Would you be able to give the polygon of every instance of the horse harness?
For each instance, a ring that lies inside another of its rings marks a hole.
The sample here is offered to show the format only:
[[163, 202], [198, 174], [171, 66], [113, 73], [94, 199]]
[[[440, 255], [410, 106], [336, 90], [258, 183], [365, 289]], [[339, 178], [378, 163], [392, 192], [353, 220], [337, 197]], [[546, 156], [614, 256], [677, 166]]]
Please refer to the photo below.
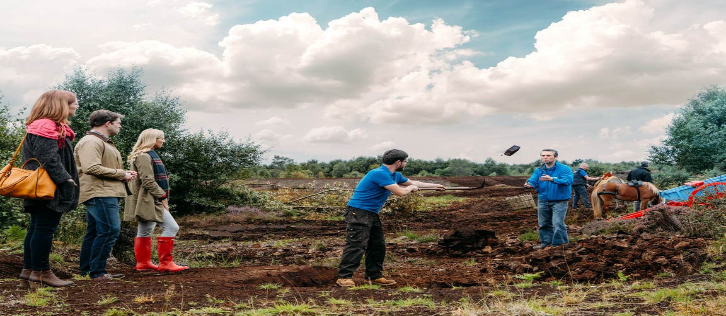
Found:
[[[639, 187], [643, 185], [643, 182], [639, 180], [632, 180], [626, 183], [626, 184], [631, 187], [635, 187], [637, 194], [637, 201], [641, 200], [641, 195]], [[607, 191], [603, 190], [602, 192], [597, 192], [598, 196], [605, 194], [612, 195], [617, 199], [619, 199], [618, 194], [620, 186], [624, 183], [618, 183], [617, 186], [617, 190], [615, 191]]]

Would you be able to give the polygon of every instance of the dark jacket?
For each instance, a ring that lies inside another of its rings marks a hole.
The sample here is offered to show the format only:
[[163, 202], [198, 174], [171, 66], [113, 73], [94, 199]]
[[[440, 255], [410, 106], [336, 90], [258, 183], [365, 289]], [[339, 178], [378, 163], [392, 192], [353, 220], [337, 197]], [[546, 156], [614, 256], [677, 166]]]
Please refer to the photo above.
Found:
[[628, 181], [633, 180], [638, 180], [648, 182], [652, 182], [652, 177], [649, 169], [645, 167], [638, 167], [628, 173], [627, 178]]
[[581, 168], [578, 168], [573, 174], [573, 180], [572, 184], [573, 186], [582, 185], [586, 185], [587, 183], [587, 179], [583, 176], [580, 173], [581, 169], [583, 171], [585, 170]]
[[[28, 133], [22, 151], [22, 157], [23, 161], [32, 158], [37, 158], [47, 171], [49, 176], [57, 186], [55, 193], [54, 199], [48, 201], [38, 200], [25, 200], [24, 204], [26, 212], [39, 207], [44, 207], [62, 213], [75, 209], [78, 205], [79, 187], [68, 181], [68, 179], [73, 179], [77, 184], [79, 180], [73, 153], [73, 149], [70, 138], [66, 137], [64, 146], [59, 149], [59, 143], [57, 139], [48, 138]], [[34, 170], [39, 167], [38, 162], [32, 161], [27, 163], [23, 169]]]

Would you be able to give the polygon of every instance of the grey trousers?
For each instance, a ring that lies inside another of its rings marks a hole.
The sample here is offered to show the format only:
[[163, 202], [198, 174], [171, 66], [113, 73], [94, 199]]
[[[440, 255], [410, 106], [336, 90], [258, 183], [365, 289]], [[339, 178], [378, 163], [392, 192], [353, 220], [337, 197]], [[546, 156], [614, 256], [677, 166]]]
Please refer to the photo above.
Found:
[[[160, 225], [163, 229], [162, 233], [159, 237], [175, 237], [179, 229], [178, 225], [168, 210], [165, 210], [163, 216], [163, 221]], [[137, 237], [150, 237], [152, 234], [157, 224], [156, 222], [150, 221], [139, 221], [137, 228]]]

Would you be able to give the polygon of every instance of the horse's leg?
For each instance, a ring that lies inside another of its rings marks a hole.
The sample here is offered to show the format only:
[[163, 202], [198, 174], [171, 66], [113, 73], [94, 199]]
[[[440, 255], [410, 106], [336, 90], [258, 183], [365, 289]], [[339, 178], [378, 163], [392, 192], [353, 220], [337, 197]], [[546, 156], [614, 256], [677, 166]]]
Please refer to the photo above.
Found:
[[602, 209], [605, 216], [605, 219], [609, 219], [611, 218], [610, 209], [611, 205], [612, 207], [613, 199], [614, 199], [612, 196], [608, 195], [607, 198], [604, 198], [603, 201]]

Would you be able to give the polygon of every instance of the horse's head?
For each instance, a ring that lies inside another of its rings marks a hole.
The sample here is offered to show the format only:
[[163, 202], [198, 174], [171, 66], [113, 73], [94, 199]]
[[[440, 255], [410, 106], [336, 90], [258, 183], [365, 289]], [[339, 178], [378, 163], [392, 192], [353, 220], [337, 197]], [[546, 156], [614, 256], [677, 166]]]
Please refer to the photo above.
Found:
[[603, 172], [602, 179], [603, 180], [605, 180], [609, 178], [613, 177], [612, 172], [613, 171], [608, 171], [610, 172]]

